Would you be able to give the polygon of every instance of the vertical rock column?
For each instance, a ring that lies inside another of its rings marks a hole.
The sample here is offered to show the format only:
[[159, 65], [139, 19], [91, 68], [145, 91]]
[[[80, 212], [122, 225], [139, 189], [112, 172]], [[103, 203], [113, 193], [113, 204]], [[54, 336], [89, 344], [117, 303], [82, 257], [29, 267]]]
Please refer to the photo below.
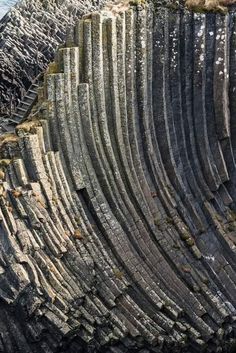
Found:
[[[0, 254], [0, 312], [8, 319], [0, 321], [0, 342], [4, 352], [99, 352], [129, 352], [134, 349], [141, 352], [216, 352], [233, 340], [235, 332], [235, 300], [236, 286], [235, 263], [235, 238], [233, 143], [230, 120], [233, 108], [225, 114], [227, 103], [227, 71], [234, 60], [224, 63], [226, 71], [220, 97], [215, 96], [213, 86], [219, 72], [214, 65], [217, 36], [210, 36], [222, 28], [228, 37], [227, 18], [179, 11], [173, 12], [161, 7], [156, 13], [149, 4], [134, 6], [124, 4], [124, 8], [111, 7], [83, 18], [70, 31], [65, 47], [59, 50], [45, 77], [39, 100], [37, 114], [30, 114], [28, 120], [17, 126], [15, 134], [5, 135], [0, 138], [1, 155], [0, 166], [1, 241]], [[227, 59], [227, 41], [222, 44], [224, 51], [223, 62]], [[25, 318], [20, 324], [18, 312]]]

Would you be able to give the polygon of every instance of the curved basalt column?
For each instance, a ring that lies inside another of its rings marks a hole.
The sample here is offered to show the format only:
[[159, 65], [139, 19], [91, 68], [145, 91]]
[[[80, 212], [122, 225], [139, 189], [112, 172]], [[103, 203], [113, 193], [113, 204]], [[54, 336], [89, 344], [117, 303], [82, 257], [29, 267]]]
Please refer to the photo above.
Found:
[[92, 14], [77, 22], [71, 44], [59, 50], [55, 63], [51, 64], [40, 89], [38, 102], [27, 121], [16, 127], [16, 134], [7, 134], [0, 137], [1, 146], [0, 247], [0, 350], [6, 353], [19, 352], [143, 352], [228, 352], [235, 341], [236, 296], [235, 233], [236, 228], [235, 195], [234, 87], [235, 83], [235, 14], [195, 14], [185, 11], [172, 11], [160, 7], [157, 12], [149, 5], [125, 6], [117, 12], [116, 7]]

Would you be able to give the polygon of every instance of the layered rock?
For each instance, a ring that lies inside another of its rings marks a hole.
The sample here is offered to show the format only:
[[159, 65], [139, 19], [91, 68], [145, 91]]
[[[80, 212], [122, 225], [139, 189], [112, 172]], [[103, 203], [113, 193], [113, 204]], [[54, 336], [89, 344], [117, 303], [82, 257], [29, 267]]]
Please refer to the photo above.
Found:
[[235, 15], [195, 14], [184, 11], [172, 11], [161, 8], [155, 13], [151, 5], [143, 5], [112, 8], [91, 15], [78, 22], [66, 46], [60, 49], [53, 64], [49, 68], [39, 91], [38, 102], [31, 111], [28, 120], [17, 126], [16, 133], [1, 136], [1, 164], [0, 310], [0, 351], [5, 353], [20, 352], [100, 352], [105, 353], [146, 352], [228, 352], [235, 341], [236, 295], [235, 248], [236, 213], [235, 208], [235, 105], [234, 101], [235, 81]]

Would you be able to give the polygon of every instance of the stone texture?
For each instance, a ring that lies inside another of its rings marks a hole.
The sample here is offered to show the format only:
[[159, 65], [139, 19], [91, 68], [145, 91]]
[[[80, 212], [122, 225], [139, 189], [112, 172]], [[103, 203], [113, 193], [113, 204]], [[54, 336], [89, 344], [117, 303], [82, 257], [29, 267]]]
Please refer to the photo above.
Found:
[[49, 1], [31, 0], [23, 0], [9, 11], [0, 22], [0, 31], [1, 35], [0, 46], [0, 113], [3, 115], [13, 111], [33, 81], [47, 66], [49, 62], [53, 60], [56, 48], [64, 42], [67, 31], [72, 28], [77, 17], [97, 8], [103, 4], [105, 0], [53, 0]]
[[0, 136], [0, 352], [9, 353], [41, 352], [82, 353], [90, 352], [191, 353], [231, 352], [235, 344], [236, 316], [235, 232], [236, 228], [235, 189], [234, 87], [235, 49], [234, 35], [235, 19], [234, 11], [225, 16], [217, 14], [194, 14], [182, 9], [175, 11], [162, 7], [154, 10], [151, 4], [137, 4], [115, 11], [110, 7], [80, 19], [68, 35], [66, 43], [57, 53], [55, 62], [48, 69], [40, 86], [38, 98], [27, 113], [27, 119], [17, 126], [14, 131]]

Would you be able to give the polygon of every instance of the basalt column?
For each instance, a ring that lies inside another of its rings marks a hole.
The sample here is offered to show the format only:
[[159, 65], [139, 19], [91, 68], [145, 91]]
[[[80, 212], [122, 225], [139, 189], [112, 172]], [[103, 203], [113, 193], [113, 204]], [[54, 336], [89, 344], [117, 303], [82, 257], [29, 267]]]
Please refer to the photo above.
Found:
[[162, 8], [155, 10], [149, 4], [135, 5], [124, 4], [123, 8], [110, 7], [79, 20], [70, 38], [70, 44], [60, 49], [45, 75], [43, 86], [39, 89], [38, 102], [27, 119], [16, 127], [15, 133], [2, 135], [0, 139], [1, 152], [0, 241], [0, 352], [8, 353], [43, 352], [100, 352], [104, 353], [147, 352], [167, 353], [228, 352], [235, 342], [236, 273], [235, 250], [236, 231], [235, 186], [235, 106], [234, 102], [235, 80], [235, 15], [199, 14]]

